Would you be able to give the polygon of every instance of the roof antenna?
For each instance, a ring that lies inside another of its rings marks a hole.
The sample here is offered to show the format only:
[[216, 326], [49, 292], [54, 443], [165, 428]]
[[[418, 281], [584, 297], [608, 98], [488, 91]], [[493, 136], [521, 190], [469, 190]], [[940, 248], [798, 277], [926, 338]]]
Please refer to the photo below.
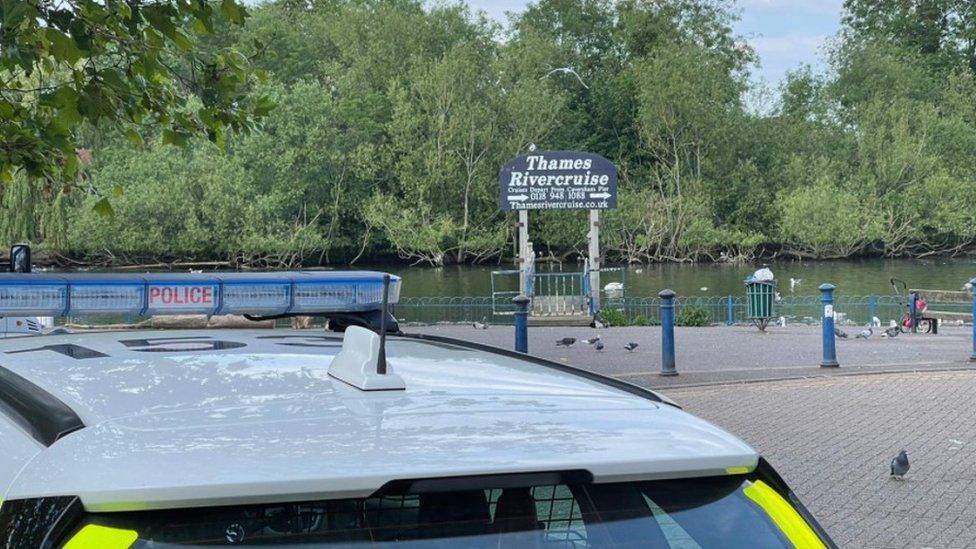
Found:
[[327, 371], [330, 376], [361, 390], [370, 391], [405, 390], [404, 380], [392, 370], [392, 365], [388, 365], [386, 354], [387, 323], [395, 320], [389, 313], [389, 293], [391, 278], [389, 274], [383, 274], [383, 300], [378, 335], [373, 322], [367, 326], [351, 325], [346, 328], [341, 350], [334, 358]]
[[386, 340], [386, 327], [388, 311], [388, 306], [390, 279], [390, 274], [383, 274], [383, 289], [382, 308], [380, 322], [380, 331], [379, 335], [380, 339], [377, 363], [377, 375], [387, 375], [387, 366], [385, 346]]

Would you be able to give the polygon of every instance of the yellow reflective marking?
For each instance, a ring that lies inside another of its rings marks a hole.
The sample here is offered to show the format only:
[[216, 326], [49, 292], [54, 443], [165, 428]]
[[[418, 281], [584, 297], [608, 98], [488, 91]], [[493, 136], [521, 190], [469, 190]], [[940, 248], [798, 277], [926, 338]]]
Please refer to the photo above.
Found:
[[757, 480], [742, 490], [744, 494], [766, 512], [776, 525], [794, 546], [801, 549], [826, 547], [816, 533], [790, 503], [764, 482]]
[[735, 467], [728, 467], [724, 470], [729, 475], [750, 473], [753, 469], [747, 466], [737, 466]]
[[85, 526], [79, 531], [64, 545], [63, 549], [127, 549], [133, 545], [138, 538], [137, 531], [113, 528], [98, 525], [90, 524]]

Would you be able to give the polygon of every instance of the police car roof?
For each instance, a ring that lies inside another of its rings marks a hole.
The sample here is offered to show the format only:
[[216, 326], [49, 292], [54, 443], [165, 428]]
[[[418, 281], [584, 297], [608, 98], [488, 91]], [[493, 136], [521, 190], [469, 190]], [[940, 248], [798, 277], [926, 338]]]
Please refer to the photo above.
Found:
[[39, 404], [61, 401], [83, 426], [46, 443], [0, 409], [0, 498], [7, 500], [58, 495], [78, 495], [88, 511], [116, 511], [367, 496], [393, 480], [546, 471], [588, 470], [596, 482], [714, 475], [754, 468], [759, 456], [746, 444], [720, 429], [673, 406], [553, 365], [476, 347], [392, 336], [387, 343], [389, 365], [406, 383], [405, 391], [364, 392], [327, 376], [328, 365], [341, 347], [341, 335], [287, 329], [89, 333], [7, 339], [0, 348], [0, 392], [10, 379], [26, 381], [28, 389], [42, 394]]

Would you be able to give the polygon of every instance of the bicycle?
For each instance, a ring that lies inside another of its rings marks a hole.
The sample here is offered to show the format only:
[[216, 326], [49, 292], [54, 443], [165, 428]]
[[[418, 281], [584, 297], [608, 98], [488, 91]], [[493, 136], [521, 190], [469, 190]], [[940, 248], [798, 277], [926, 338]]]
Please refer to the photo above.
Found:
[[[892, 277], [889, 280], [895, 294], [899, 299], [899, 303], [905, 307], [906, 311], [901, 318], [898, 327], [902, 333], [908, 333], [912, 332], [912, 328], [917, 325], [916, 332], [928, 334], [932, 333], [933, 327], [933, 321], [920, 316], [927, 308], [927, 302], [915, 293], [915, 314], [913, 318], [911, 308], [911, 304], [913, 292], [908, 291], [907, 283], [901, 280]], [[902, 288], [900, 292], [898, 288], [899, 283]]]

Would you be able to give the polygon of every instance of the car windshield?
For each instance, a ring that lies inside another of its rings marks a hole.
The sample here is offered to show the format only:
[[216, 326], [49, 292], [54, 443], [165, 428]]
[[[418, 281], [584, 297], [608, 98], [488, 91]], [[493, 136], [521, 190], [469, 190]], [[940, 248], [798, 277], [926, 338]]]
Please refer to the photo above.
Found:
[[793, 547], [801, 541], [820, 541], [791, 505], [761, 481], [738, 476], [663, 481], [541, 486], [398, 495], [290, 504], [158, 512], [96, 514], [88, 516], [74, 535], [85, 535], [85, 528], [128, 532], [138, 539], [132, 547], [154, 548], [193, 545], [260, 545], [270, 547], [357, 547], [364, 546], [497, 548], [501, 547], [606, 548], [637, 547], [687, 548], [708, 547], [738, 548]]

